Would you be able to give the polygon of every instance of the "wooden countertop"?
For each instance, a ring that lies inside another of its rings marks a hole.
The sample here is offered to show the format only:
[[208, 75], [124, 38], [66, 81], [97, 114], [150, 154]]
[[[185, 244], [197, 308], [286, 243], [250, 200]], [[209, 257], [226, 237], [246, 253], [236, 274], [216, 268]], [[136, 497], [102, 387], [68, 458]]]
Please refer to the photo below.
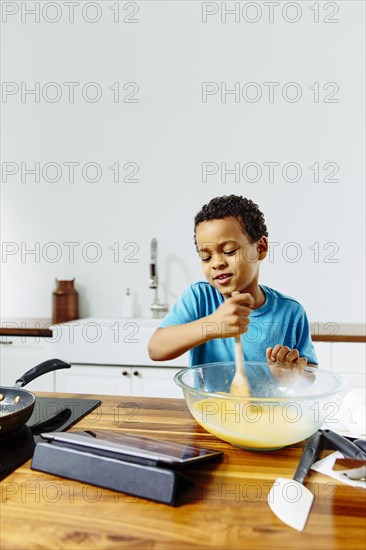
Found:
[[[366, 325], [362, 324], [353, 324], [330, 322], [325, 323], [311, 322], [310, 325], [312, 340], [317, 342], [321, 341], [328, 342], [366, 342]], [[1, 320], [0, 331], [0, 335], [23, 336], [35, 336], [52, 337], [52, 332], [49, 328], [52, 323], [50, 318], [5, 318]]]
[[[311, 471], [305, 484], [316, 496], [305, 531], [298, 532], [283, 524], [271, 511], [267, 503], [268, 491], [277, 477], [293, 477], [301, 452], [301, 444], [270, 452], [251, 452], [236, 448], [217, 439], [203, 430], [190, 415], [184, 400], [111, 396], [103, 396], [101, 406], [73, 427], [72, 431], [93, 430], [99, 435], [109, 431], [134, 433], [159, 439], [224, 450], [223, 462], [202, 464], [187, 470], [187, 475], [197, 483], [183, 498], [179, 506], [174, 507], [103, 489], [31, 470], [29, 461], [1, 482], [1, 548], [14, 550], [33, 549], [129, 549], [163, 550], [239, 549], [245, 548], [258, 549], [365, 549], [365, 490], [353, 488], [317, 472]], [[95, 396], [68, 394], [70, 398], [91, 397]]]
[[310, 325], [311, 336], [313, 341], [318, 342], [366, 342], [366, 324], [350, 324], [331, 322], [324, 323], [312, 322]]
[[53, 324], [50, 318], [1, 318], [0, 335], [21, 336], [31, 336], [52, 337], [52, 332], [49, 327]]

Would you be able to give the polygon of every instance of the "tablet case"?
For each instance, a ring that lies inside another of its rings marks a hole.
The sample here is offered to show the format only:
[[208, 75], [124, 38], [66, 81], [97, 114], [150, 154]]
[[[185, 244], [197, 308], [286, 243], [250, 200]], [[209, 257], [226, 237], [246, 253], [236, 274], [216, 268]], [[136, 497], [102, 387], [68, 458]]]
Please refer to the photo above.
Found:
[[121, 460], [118, 454], [108, 453], [109, 457], [98, 454], [94, 454], [92, 449], [64, 446], [54, 441], [48, 442], [40, 442], [36, 446], [31, 465], [32, 469], [113, 490], [135, 496], [175, 506], [185, 491], [194, 485], [193, 481], [181, 473], [172, 469]]

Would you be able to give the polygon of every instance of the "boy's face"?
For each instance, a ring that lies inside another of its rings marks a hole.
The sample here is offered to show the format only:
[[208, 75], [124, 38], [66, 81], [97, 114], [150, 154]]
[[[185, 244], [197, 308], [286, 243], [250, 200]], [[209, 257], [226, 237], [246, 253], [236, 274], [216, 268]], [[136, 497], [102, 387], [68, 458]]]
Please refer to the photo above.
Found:
[[254, 294], [258, 286], [259, 262], [265, 258], [268, 250], [268, 238], [262, 237], [256, 243], [251, 243], [243, 231], [237, 219], [232, 217], [202, 222], [196, 226], [196, 241], [204, 273], [209, 283], [219, 291], [224, 297], [230, 297], [233, 291], [246, 292]]

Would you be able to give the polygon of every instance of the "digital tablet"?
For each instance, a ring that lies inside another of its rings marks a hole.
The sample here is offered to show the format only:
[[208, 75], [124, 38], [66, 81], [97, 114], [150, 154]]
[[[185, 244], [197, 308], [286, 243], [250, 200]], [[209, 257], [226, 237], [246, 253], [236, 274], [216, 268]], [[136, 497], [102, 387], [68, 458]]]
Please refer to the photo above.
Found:
[[223, 452], [210, 449], [174, 443], [126, 433], [118, 434], [118, 443], [111, 441], [91, 437], [87, 434], [83, 435], [77, 434], [70, 432], [55, 432], [40, 434], [43, 439], [54, 445], [77, 449], [84, 452], [105, 456], [126, 461], [149, 465], [168, 466], [174, 466], [192, 464], [204, 460], [212, 459], [221, 456]]

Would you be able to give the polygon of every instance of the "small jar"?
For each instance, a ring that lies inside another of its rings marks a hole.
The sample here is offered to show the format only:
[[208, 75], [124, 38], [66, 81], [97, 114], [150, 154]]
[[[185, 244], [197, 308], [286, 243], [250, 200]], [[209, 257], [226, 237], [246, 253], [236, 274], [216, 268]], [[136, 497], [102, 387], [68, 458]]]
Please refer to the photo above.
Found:
[[55, 279], [56, 285], [52, 298], [52, 323], [56, 324], [77, 319], [79, 318], [78, 305], [78, 293], [74, 286], [75, 279], [71, 280], [59, 280]]

